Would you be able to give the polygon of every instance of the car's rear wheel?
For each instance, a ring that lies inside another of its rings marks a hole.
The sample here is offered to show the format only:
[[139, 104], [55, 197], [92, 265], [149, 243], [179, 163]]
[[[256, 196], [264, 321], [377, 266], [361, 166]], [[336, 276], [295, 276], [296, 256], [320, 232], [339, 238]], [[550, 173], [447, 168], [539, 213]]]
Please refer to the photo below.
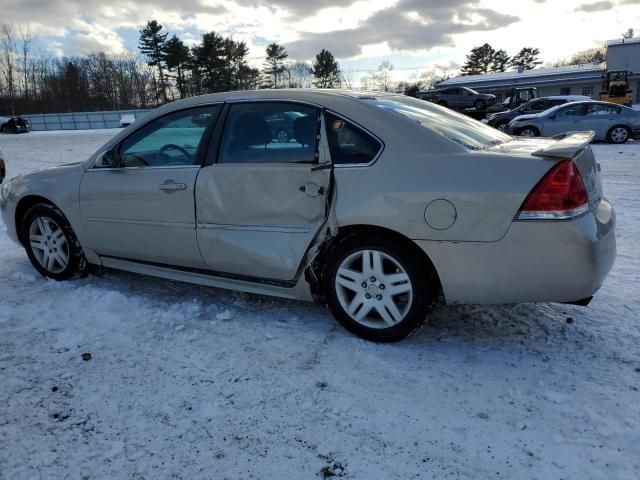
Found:
[[625, 126], [619, 125], [620, 126], [615, 126], [611, 128], [607, 134], [606, 138], [608, 142], [616, 144], [622, 144], [627, 142], [631, 136], [631, 132], [629, 128]]
[[69, 223], [60, 210], [52, 205], [44, 204], [37, 204], [29, 209], [25, 215], [21, 224], [21, 237], [31, 263], [41, 275], [56, 280], [68, 280], [85, 276], [88, 272], [88, 265], [80, 245]]
[[474, 108], [479, 111], [484, 111], [486, 108], [486, 103], [485, 101], [481, 99], [477, 99], [474, 103]]
[[540, 136], [540, 132], [536, 127], [528, 126], [527, 127], [523, 127], [520, 131], [519, 136], [524, 137], [538, 137]]
[[415, 332], [422, 326], [435, 302], [438, 290], [437, 283], [433, 281], [433, 276], [410, 251], [398, 242], [384, 237], [363, 237], [357, 236], [343, 242], [332, 252], [328, 267], [328, 274], [325, 279], [325, 291], [328, 304], [334, 316], [348, 331], [368, 340], [378, 342], [392, 342], [402, 340]]

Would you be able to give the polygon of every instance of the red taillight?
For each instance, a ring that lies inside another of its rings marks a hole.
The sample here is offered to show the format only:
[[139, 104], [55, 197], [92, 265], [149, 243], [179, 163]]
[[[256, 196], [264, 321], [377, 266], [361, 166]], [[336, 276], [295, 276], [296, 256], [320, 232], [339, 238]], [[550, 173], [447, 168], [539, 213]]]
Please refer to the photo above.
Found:
[[535, 219], [564, 219], [571, 218], [586, 212], [589, 208], [587, 191], [575, 163], [570, 160], [563, 160], [555, 165], [540, 181], [529, 194], [521, 207], [518, 219], [522, 220]]

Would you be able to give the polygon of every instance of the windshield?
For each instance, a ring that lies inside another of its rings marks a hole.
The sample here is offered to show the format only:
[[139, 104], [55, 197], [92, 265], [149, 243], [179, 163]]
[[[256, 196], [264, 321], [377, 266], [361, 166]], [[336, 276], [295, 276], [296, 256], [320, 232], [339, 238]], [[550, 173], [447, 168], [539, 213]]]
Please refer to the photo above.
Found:
[[511, 137], [492, 127], [463, 115], [427, 102], [406, 97], [399, 96], [392, 99], [387, 98], [371, 99], [366, 101], [379, 107], [415, 121], [424, 127], [442, 135], [455, 142], [473, 150], [481, 149], [501, 143], [509, 141]]

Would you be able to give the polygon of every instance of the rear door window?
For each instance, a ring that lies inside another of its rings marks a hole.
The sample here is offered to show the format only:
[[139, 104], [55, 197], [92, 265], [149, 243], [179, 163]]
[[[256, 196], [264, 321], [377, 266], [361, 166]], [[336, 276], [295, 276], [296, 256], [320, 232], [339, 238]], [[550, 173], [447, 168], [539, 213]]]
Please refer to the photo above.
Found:
[[257, 103], [241, 103], [231, 105], [227, 116], [218, 163], [314, 163], [317, 159], [317, 150], [319, 127], [319, 111], [313, 107], [300, 104], [280, 102], [261, 102]]

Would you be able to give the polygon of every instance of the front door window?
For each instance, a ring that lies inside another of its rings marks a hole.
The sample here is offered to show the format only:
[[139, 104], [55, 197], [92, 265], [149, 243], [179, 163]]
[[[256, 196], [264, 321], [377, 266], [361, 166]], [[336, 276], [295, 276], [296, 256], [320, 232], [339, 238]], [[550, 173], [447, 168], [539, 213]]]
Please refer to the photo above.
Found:
[[122, 142], [119, 154], [121, 167], [171, 167], [197, 165], [201, 163], [197, 154], [201, 140], [207, 127], [216, 118], [219, 107], [214, 105], [183, 110], [164, 116], [152, 122], [134, 133]]

